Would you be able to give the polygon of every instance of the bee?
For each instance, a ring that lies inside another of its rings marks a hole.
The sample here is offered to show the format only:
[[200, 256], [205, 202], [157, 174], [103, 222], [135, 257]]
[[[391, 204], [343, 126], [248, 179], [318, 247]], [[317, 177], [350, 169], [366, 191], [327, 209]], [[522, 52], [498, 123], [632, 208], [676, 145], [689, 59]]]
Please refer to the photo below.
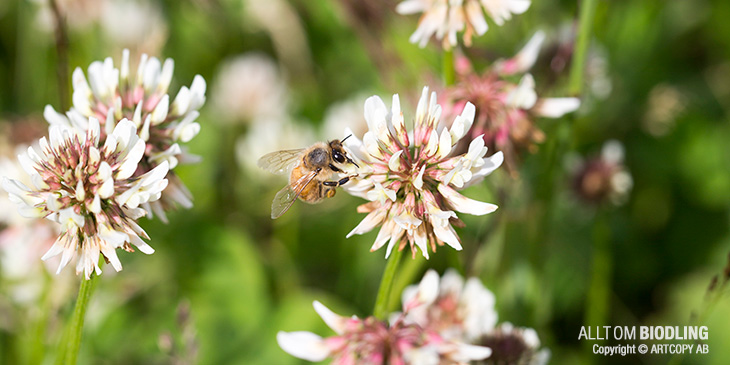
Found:
[[325, 198], [330, 198], [335, 195], [337, 187], [346, 183], [358, 175], [352, 175], [336, 180], [331, 180], [334, 175], [345, 172], [336, 165], [352, 164], [359, 167], [347, 154], [342, 144], [350, 135], [343, 139], [326, 142], [318, 142], [307, 148], [278, 151], [266, 154], [257, 161], [259, 167], [276, 174], [282, 174], [290, 171], [288, 184], [277, 193], [272, 203], [271, 218], [276, 219], [285, 213], [293, 204], [297, 198], [309, 204], [315, 204], [320, 202]]

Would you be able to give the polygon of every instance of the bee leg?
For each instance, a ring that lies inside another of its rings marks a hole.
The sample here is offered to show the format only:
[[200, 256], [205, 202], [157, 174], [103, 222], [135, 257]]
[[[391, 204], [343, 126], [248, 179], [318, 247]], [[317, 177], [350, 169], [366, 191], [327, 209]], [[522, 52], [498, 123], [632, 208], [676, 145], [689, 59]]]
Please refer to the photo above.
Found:
[[335, 172], [343, 172], [343, 171], [332, 164], [330, 163], [328, 167]]
[[325, 181], [321, 183], [326, 186], [336, 187], [344, 184], [348, 182], [349, 180], [357, 175], [352, 175], [354, 176], [348, 176], [343, 178], [338, 181]]

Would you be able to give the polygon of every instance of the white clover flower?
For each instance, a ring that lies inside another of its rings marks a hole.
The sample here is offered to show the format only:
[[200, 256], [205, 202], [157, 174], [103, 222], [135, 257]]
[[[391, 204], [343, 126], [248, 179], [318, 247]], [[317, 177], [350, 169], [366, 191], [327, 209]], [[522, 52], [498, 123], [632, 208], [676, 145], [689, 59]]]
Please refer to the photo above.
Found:
[[583, 161], [578, 160], [573, 172], [573, 188], [577, 195], [584, 200], [591, 203], [600, 203], [608, 201], [617, 206], [625, 203], [633, 186], [633, 180], [624, 163], [624, 149], [622, 144], [615, 140], [609, 140], [602, 147], [601, 155]]
[[397, 12], [404, 15], [422, 13], [417, 30], [410, 37], [410, 43], [418, 43], [421, 48], [425, 47], [431, 37], [435, 35], [437, 39], [442, 40], [443, 49], [448, 49], [457, 45], [457, 33], [464, 31], [464, 44], [470, 47], [473, 34], [484, 35], [488, 29], [488, 25], [484, 15], [484, 11], [499, 26], [503, 25], [505, 21], [510, 20], [513, 14], [522, 14], [530, 7], [530, 0], [403, 0], [396, 8]]
[[382, 100], [376, 96], [369, 98], [365, 103], [365, 116], [369, 129], [361, 141], [355, 136], [344, 141], [356, 162], [362, 162], [358, 177], [344, 187], [349, 193], [372, 201], [359, 207], [357, 211], [368, 213], [365, 219], [349, 233], [347, 237], [368, 232], [377, 226], [382, 226], [370, 251], [377, 250], [388, 242], [386, 258], [394, 248], [401, 250], [410, 242], [413, 256], [419, 250], [427, 259], [429, 246], [434, 253], [437, 245], [447, 244], [457, 250], [462, 250], [460, 240], [450, 223], [458, 222], [457, 212], [483, 216], [496, 210], [498, 206], [463, 197], [457, 190], [478, 182], [502, 164], [503, 156], [501, 152], [485, 157], [487, 151], [480, 136], [474, 139], [473, 146], [466, 155], [454, 155], [454, 147], [469, 129], [474, 117], [474, 106], [469, 103], [455, 121], [450, 129], [440, 126], [441, 107], [436, 103], [436, 93], [430, 95], [426, 86], [419, 101], [412, 131], [407, 130], [401, 109], [398, 94], [394, 95], [391, 110], [387, 109]]
[[407, 319], [416, 323], [423, 327], [438, 333], [444, 338], [451, 339], [460, 339], [468, 342], [472, 342], [493, 330], [497, 322], [497, 313], [495, 309], [495, 296], [476, 278], [469, 278], [466, 282], [454, 269], [449, 269], [440, 280], [437, 273], [432, 270], [428, 271], [419, 285], [409, 286], [403, 291], [402, 298], [404, 308], [415, 307], [407, 312]]
[[514, 327], [511, 323], [506, 322], [501, 324], [493, 330], [481, 337], [478, 342], [479, 345], [490, 347], [493, 352], [490, 358], [477, 362], [477, 364], [489, 365], [508, 364], [543, 365], [547, 364], [550, 357], [550, 351], [547, 349], [540, 350], [540, 341], [536, 331], [531, 328]]
[[171, 170], [168, 176], [169, 185], [160, 200], [143, 204], [150, 216], [153, 212], [166, 222], [165, 212], [178, 204], [187, 208], [192, 206], [192, 195], [172, 170], [180, 163], [190, 163], [199, 161], [199, 157], [187, 153], [181, 143], [187, 143], [199, 133], [200, 125], [195, 121], [199, 115], [198, 109], [205, 103], [206, 82], [201, 76], [196, 75], [190, 87], [183, 86], [173, 100], [167, 93], [173, 74], [174, 63], [172, 59], [165, 60], [164, 64], [154, 57], [142, 56], [135, 74], [130, 71], [128, 50], [124, 50], [120, 68], [115, 68], [111, 58], [93, 62], [88, 69], [88, 81], [79, 67], [73, 72], [73, 107], [64, 115], [57, 112], [49, 105], [43, 115], [50, 124], [86, 132], [89, 116], [98, 119], [102, 126], [99, 137], [102, 144], [115, 128], [117, 122], [125, 118], [132, 122], [139, 137], [147, 146], [139, 163], [139, 170], [132, 176], [139, 176], [166, 162]]
[[321, 135], [324, 140], [333, 136], [346, 136], [346, 130], [352, 131], [357, 135], [361, 135], [365, 133], [368, 127], [363, 115], [363, 105], [362, 100], [366, 99], [369, 95], [358, 94], [343, 100], [335, 103], [329, 106], [325, 112], [324, 119], [321, 128]]
[[251, 122], [263, 119], [285, 119], [289, 97], [286, 84], [281, 76], [277, 65], [268, 57], [258, 53], [242, 54], [226, 61], [221, 65], [215, 80], [212, 92], [214, 96], [212, 100], [217, 113], [223, 116], [221, 120], [229, 123], [236, 122]]
[[[84, 31], [97, 24], [102, 17], [107, 0], [57, 0], [56, 4], [63, 15], [66, 23], [71, 30], [78, 31]], [[55, 31], [56, 23], [51, 5], [48, 1], [38, 0], [31, 0], [37, 8], [34, 21], [37, 28], [45, 32], [52, 33]]]
[[116, 45], [118, 48], [129, 47], [138, 52], [142, 51], [154, 53], [159, 52], [166, 42], [168, 35], [167, 24], [163, 13], [157, 3], [148, 1], [128, 0], [96, 0], [103, 5], [98, 23], [112, 44]]
[[102, 273], [98, 263], [100, 254], [118, 271], [123, 269], [114, 249], [121, 248], [132, 252], [132, 244], [148, 255], [155, 251], [140, 238], [150, 238], [134, 220], [146, 214], [140, 205], [158, 200], [168, 183], [165, 177], [169, 168], [168, 162], [164, 161], [148, 172], [140, 176], [133, 176], [148, 146], [138, 137], [135, 123], [123, 118], [108, 135], [104, 143], [100, 143], [101, 133], [100, 123], [93, 117], [88, 119], [84, 133], [61, 126], [54, 125], [49, 128], [50, 138], [41, 137], [39, 152], [30, 146], [26, 153], [18, 156], [20, 163], [32, 182], [31, 188], [16, 180], [4, 178], [1, 185], [9, 194], [9, 198], [18, 205], [21, 214], [27, 217], [44, 217], [62, 224], [62, 232], [43, 259], [62, 254], [58, 272], [75, 256], [77, 256], [76, 274], [83, 273], [87, 280], [93, 272]]
[[445, 339], [435, 332], [422, 328], [417, 324], [408, 322], [402, 315], [394, 319], [390, 324], [372, 317], [361, 319], [357, 317], [343, 317], [336, 314], [315, 300], [314, 308], [327, 325], [335, 332], [335, 336], [324, 338], [310, 332], [279, 332], [276, 337], [281, 348], [288, 353], [299, 358], [311, 361], [320, 361], [330, 358], [337, 364], [455, 364], [466, 364], [472, 361], [485, 359], [491, 354], [491, 350], [485, 347], [472, 345], [453, 339]]

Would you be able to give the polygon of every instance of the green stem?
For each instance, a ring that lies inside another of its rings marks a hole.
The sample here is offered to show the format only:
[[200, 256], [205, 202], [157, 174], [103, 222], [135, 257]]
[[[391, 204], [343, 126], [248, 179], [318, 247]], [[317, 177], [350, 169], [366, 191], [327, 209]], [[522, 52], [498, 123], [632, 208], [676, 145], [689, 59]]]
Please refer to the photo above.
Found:
[[380, 286], [376, 300], [374, 310], [374, 316], [379, 319], [384, 320], [388, 314], [388, 304], [392, 286], [399, 262], [403, 252], [395, 248], [387, 262], [381, 281]]
[[585, 311], [585, 317], [584, 321], [586, 325], [591, 327], [607, 325], [609, 310], [610, 299], [612, 270], [613, 263], [610, 244], [611, 240], [611, 233], [604, 216], [599, 211], [594, 228], [594, 248], [591, 278]]
[[[398, 293], [402, 293], [405, 288], [412, 284], [414, 280], [421, 271], [422, 268], [427, 261], [425, 258], [417, 257], [415, 259], [407, 260], [402, 266], [399, 271], [398, 277], [394, 279], [391, 291]], [[397, 295], [389, 297], [388, 304], [386, 311], [390, 311], [398, 306], [400, 299], [401, 298]]]
[[68, 335], [66, 339], [66, 346], [62, 364], [75, 365], [77, 361], [78, 354], [80, 347], [83, 327], [85, 315], [96, 280], [96, 275], [93, 274], [89, 280], [82, 280], [77, 299], [69, 326], [68, 331]]
[[453, 85], [455, 81], [454, 55], [452, 50], [445, 50], [443, 54], [442, 68], [444, 83], [447, 86]]
[[575, 45], [570, 73], [569, 86], [569, 91], [571, 95], [580, 95], [584, 83], [583, 81], [587, 51], [590, 42], [592, 31], [592, 25], [597, 3], [597, 0], [582, 0], [580, 3], [579, 28], [577, 35], [576, 45]]
[[70, 104], [69, 89], [71, 85], [69, 81], [68, 52], [68, 38], [65, 18], [60, 9], [56, 0], [50, 0], [50, 5], [55, 22], [55, 37], [57, 57], [57, 70], [59, 97], [61, 110], [69, 110]]

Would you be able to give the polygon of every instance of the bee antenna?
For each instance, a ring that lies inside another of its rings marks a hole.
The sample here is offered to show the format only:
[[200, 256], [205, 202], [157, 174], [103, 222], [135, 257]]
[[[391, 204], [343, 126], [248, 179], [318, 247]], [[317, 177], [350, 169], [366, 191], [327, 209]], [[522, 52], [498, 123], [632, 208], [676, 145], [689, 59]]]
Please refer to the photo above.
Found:
[[348, 139], [348, 138], [352, 136], [352, 134], [350, 134], [344, 138], [339, 142], [344, 143], [344, 141]]

